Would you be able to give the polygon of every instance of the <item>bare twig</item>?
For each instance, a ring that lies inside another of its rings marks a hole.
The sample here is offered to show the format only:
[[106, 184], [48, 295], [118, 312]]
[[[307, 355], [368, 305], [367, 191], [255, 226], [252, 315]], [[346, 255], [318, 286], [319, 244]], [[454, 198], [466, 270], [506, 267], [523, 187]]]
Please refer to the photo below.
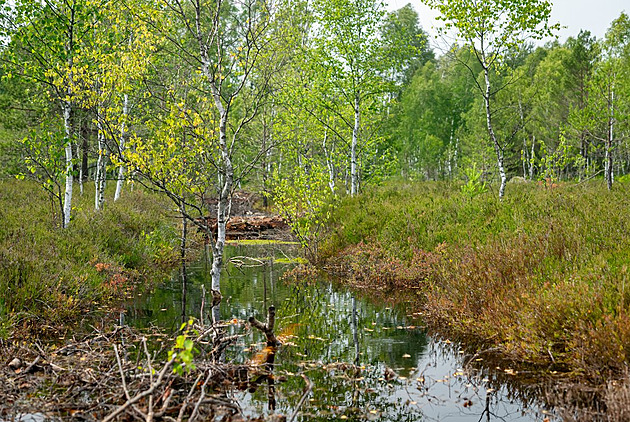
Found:
[[298, 414], [299, 410], [312, 390], [313, 386], [313, 384], [307, 376], [303, 374], [301, 374], [302, 378], [306, 381], [306, 388], [297, 405], [291, 417], [288, 421], [289, 422], [293, 422]]
[[[146, 337], [142, 337], [142, 342], [147, 361], [147, 365], [149, 372], [150, 382], [152, 386], [154, 381], [153, 378], [153, 373], [152, 362], [151, 364], [152, 359], [147, 346]], [[152, 422], [154, 414], [153, 407], [154, 403], [153, 402], [153, 395], [151, 394], [148, 398], [148, 407], [147, 411], [146, 422]]]
[[254, 317], [253, 316], [248, 319], [251, 325], [264, 333], [267, 339], [267, 344], [273, 347], [277, 347], [280, 343], [275, 336], [273, 332], [274, 327], [275, 323], [275, 307], [271, 306], [268, 310], [267, 320], [267, 324], [263, 324]]
[[202, 402], [204, 401], [206, 393], [206, 389], [207, 385], [211, 378], [212, 372], [213, 371], [209, 370], [203, 385], [202, 385], [201, 389], [201, 393], [196, 403], [192, 413], [190, 417], [189, 421], [192, 422], [197, 418], [199, 412], [199, 408]]
[[[131, 400], [130, 394], [127, 386], [121, 359], [119, 354], [118, 349], [116, 344], [113, 345], [117, 361], [117, 365], [119, 369], [119, 372], [124, 393], [127, 400]], [[134, 405], [132, 405], [133, 410], [135, 411], [143, 417], [146, 418], [146, 415], [141, 411]]]
[[181, 407], [176, 421], [181, 422], [183, 419], [184, 414], [188, 404], [193, 395], [196, 388], [203, 375], [204, 374], [199, 374], [197, 378], [191, 387], [188, 394]]
[[150, 388], [138, 394], [117, 409], [106, 417], [102, 422], [108, 422], [114, 420], [115, 418], [129, 407], [133, 405], [145, 397], [153, 394], [156, 389], [161, 383], [164, 377], [171, 366], [175, 360], [177, 354], [173, 354], [173, 355], [158, 374], [158, 378], [155, 382], [151, 384]]

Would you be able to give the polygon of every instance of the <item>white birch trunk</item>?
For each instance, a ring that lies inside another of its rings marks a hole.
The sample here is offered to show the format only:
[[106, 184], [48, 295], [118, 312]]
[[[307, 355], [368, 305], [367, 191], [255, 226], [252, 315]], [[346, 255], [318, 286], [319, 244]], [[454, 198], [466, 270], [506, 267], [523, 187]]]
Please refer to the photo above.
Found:
[[98, 156], [97, 161], [95, 181], [95, 210], [97, 211], [103, 209], [106, 171], [105, 166], [105, 147], [104, 136], [100, 119], [101, 117], [97, 110], [97, 128], [98, 132], [97, 137]]
[[233, 168], [227, 145], [227, 116], [219, 99], [217, 99], [219, 105], [222, 112], [220, 123], [219, 138], [219, 144], [221, 152], [222, 166], [220, 173], [220, 191], [217, 206], [217, 234], [215, 244], [213, 247], [213, 258], [211, 274], [212, 282], [211, 289], [220, 293], [220, 284], [221, 272], [223, 265], [223, 255], [226, 237], [226, 229], [230, 214], [231, 202], [231, 193], [233, 186]]
[[527, 177], [527, 162], [529, 161], [528, 152], [527, 138], [526, 135], [523, 139], [523, 141], [522, 158], [521, 156], [522, 162], [523, 178], [526, 179]]
[[327, 141], [327, 136], [328, 132], [325, 130], [323, 142], [323, 148], [325, 155], [328, 172], [329, 180], [328, 184], [331, 191], [334, 196], [335, 193], [335, 183], [334, 164], [332, 158], [333, 152], [329, 152], [326, 145]]
[[[528, 161], [528, 153], [527, 138], [526, 134], [523, 138], [522, 160], [523, 178], [525, 179], [527, 176], [527, 166], [526, 161]], [[519, 112], [522, 128], [523, 130], [525, 127], [525, 122], [523, 109], [521, 99], [520, 101], [520, 97], [518, 103], [519, 108]]]
[[73, 60], [74, 38], [74, 16], [75, 10], [71, 7], [71, 18], [68, 27], [67, 38], [64, 50], [67, 56], [68, 75], [67, 84], [66, 99], [62, 99], [62, 103], [64, 126], [66, 138], [65, 152], [66, 166], [66, 178], [62, 218], [62, 227], [67, 228], [70, 223], [72, 206], [73, 186], [73, 160], [72, 137], [73, 133], [72, 122], [72, 106], [71, 102], [73, 93], [72, 89], [73, 83]]
[[608, 133], [605, 155], [606, 153], [605, 162], [605, 173], [608, 191], [612, 189], [613, 181], [614, 181], [613, 164], [612, 150], [614, 138], [614, 83], [610, 86], [609, 105]]
[[220, 115], [219, 130], [219, 147], [221, 154], [221, 163], [219, 167], [219, 185], [220, 191], [217, 206], [217, 234], [215, 242], [212, 249], [213, 253], [213, 258], [211, 272], [211, 290], [220, 295], [220, 286], [221, 272], [223, 265], [223, 256], [226, 237], [226, 229], [230, 214], [231, 208], [231, 195], [233, 187], [233, 182], [234, 172], [227, 142], [227, 132], [228, 112], [223, 105], [219, 89], [212, 80], [209, 68], [209, 60], [207, 54], [207, 50], [201, 46], [202, 68], [203, 73], [211, 82], [211, 89], [216, 108]]
[[535, 151], [535, 145], [536, 141], [535, 136], [534, 134], [532, 137], [532, 145], [529, 163], [529, 180], [533, 180], [534, 169]]
[[454, 134], [455, 130], [454, 121], [454, 116], [451, 119], [451, 128], [449, 136], [448, 170], [448, 174], [449, 178], [452, 178], [452, 175], [457, 153], [457, 147], [454, 143]]
[[359, 96], [358, 93], [355, 97], [354, 112], [354, 124], [352, 136], [351, 151], [351, 196], [355, 197], [358, 192], [358, 187], [359, 183], [357, 163], [357, 150], [358, 140], [360, 125], [360, 107]]
[[486, 87], [484, 98], [487, 126], [489, 134], [495, 150], [500, 180], [499, 199], [503, 199], [505, 193], [506, 181], [506, 174], [504, 166], [504, 155], [503, 150], [497, 139], [492, 123], [492, 116], [490, 104], [491, 89], [491, 85], [489, 77], [489, 69], [484, 65], [484, 75]]
[[[227, 130], [228, 112], [223, 104], [220, 89], [210, 70], [210, 62], [207, 45], [201, 30], [201, 12], [200, 5], [198, 2], [195, 6], [195, 19], [197, 42], [198, 42], [201, 61], [202, 73], [208, 80], [215, 106], [220, 116], [219, 127], [219, 148], [221, 155], [221, 162], [219, 166], [219, 196], [217, 206], [217, 234], [215, 243], [212, 247], [213, 257], [211, 271], [211, 288], [213, 295], [220, 297], [220, 286], [221, 272], [223, 265], [223, 257], [226, 235], [226, 228], [229, 217], [231, 205], [231, 193], [233, 186], [233, 168], [227, 143]], [[214, 317], [218, 317], [218, 306], [214, 306], [213, 311]], [[217, 83], [221, 84], [220, 78]]]
[[71, 105], [68, 101], [64, 101], [63, 106], [64, 126], [66, 137], [65, 153], [66, 163], [66, 178], [64, 198], [63, 209], [63, 220], [62, 227], [64, 228], [68, 227], [70, 222], [72, 202], [73, 186], [73, 163], [72, 140], [71, 111]]
[[[122, 157], [125, 147], [126, 121], [128, 114], [128, 96], [125, 92], [123, 102], [123, 119], [121, 125], [121, 130], [119, 142], [119, 151]], [[120, 198], [122, 190], [124, 179], [125, 172], [125, 168], [124, 164], [121, 164], [118, 170], [118, 174], [115, 193], [114, 197], [114, 201], [116, 201]]]
[[79, 171], [79, 176], [78, 174], [80, 190], [80, 194], [82, 197], [84, 193], [83, 178], [83, 166], [80, 166]]

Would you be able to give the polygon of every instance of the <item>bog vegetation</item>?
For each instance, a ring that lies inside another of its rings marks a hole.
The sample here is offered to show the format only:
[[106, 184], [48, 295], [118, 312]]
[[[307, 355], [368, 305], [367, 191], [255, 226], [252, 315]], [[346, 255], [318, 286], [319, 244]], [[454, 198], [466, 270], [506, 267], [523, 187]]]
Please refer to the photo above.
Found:
[[171, 268], [178, 262], [176, 232], [161, 199], [138, 190], [128, 193], [127, 197], [113, 205], [107, 214], [96, 214], [84, 197], [76, 203], [75, 225], [67, 230], [55, 230], [57, 223], [51, 210], [54, 206], [35, 183], [23, 181], [2, 180], [0, 184], [0, 275], [0, 337], [6, 337], [18, 327], [20, 336], [55, 334], [67, 324], [74, 324], [89, 312], [118, 302], [135, 290], [143, 291], [148, 280], [159, 281], [170, 275]]
[[390, 13], [380, 0], [195, 0], [191, 1], [17, 0], [0, 2], [0, 164], [0, 330], [6, 335], [28, 320], [53, 325], [111, 297], [142, 276], [153, 278], [161, 266], [185, 258], [191, 228], [203, 232], [210, 249], [213, 298], [219, 302], [226, 233], [234, 192], [239, 189], [263, 192], [266, 201], [290, 223], [310, 262], [342, 265], [363, 286], [399, 285], [426, 290], [428, 316], [446, 330], [482, 344], [498, 346], [506, 355], [536, 363], [548, 363], [602, 380], [622, 373], [630, 340], [626, 280], [628, 261], [627, 180], [630, 169], [630, 19], [622, 12], [600, 40], [586, 29], [562, 42], [552, 38], [559, 25], [551, 21], [549, 0], [497, 1], [426, 0], [441, 15], [442, 34], [453, 43], [442, 49], [432, 46], [411, 4]]
[[629, 333], [627, 328], [630, 294], [626, 285], [630, 263], [626, 233], [630, 224], [627, 214], [617, 211], [628, 206], [628, 185], [622, 182], [610, 193], [603, 183], [565, 184], [550, 188], [535, 184], [508, 184], [504, 201], [488, 193], [471, 198], [447, 183], [415, 184], [398, 182], [371, 189], [359, 197], [343, 202], [335, 212], [331, 235], [320, 247], [321, 258], [359, 287], [388, 291], [406, 287], [428, 292], [418, 306], [442, 333], [461, 339], [482, 349], [492, 349], [517, 362], [525, 362], [598, 382], [623, 376], [628, 359]]

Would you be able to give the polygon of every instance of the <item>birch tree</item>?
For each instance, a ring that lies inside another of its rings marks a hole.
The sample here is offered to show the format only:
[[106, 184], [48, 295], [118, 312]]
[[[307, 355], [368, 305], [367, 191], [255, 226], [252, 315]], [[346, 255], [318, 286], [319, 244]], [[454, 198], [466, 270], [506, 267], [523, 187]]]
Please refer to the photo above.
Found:
[[[230, 217], [232, 196], [239, 182], [249, 174], [264, 153], [260, 145], [245, 138], [246, 127], [253, 122], [268, 98], [270, 88], [283, 61], [284, 50], [279, 48], [288, 28], [284, 23], [290, 13], [291, 5], [255, 0], [230, 1], [224, 0], [160, 1], [153, 7], [149, 7], [140, 17], [165, 36], [165, 41], [162, 46], [167, 70], [165, 79], [157, 80], [151, 95], [160, 112], [158, 130], [172, 134], [151, 140], [136, 136], [134, 151], [128, 152], [129, 160], [145, 177], [177, 203], [185, 218], [203, 228], [208, 234], [212, 248], [211, 288], [214, 296], [220, 295], [220, 283], [227, 224]], [[148, 158], [162, 162], [159, 151], [165, 149], [169, 152], [166, 156], [175, 170], [168, 170], [182, 180], [178, 185], [190, 192], [193, 179], [198, 187], [193, 195], [187, 195], [162, 182], [163, 174], [159, 165], [137, 165]], [[206, 219], [198, 219], [183, 210], [188, 209], [200, 210], [210, 202], [215, 204], [216, 232], [212, 231]], [[174, 140], [186, 145], [187, 155], [178, 158]], [[167, 75], [176, 75], [170, 81]]]
[[602, 164], [604, 175], [608, 189], [612, 189], [615, 177], [614, 172], [614, 163], [616, 152], [622, 141], [627, 135], [630, 109], [627, 93], [630, 88], [630, 67], [628, 63], [630, 59], [630, 18], [623, 12], [611, 25], [601, 45], [602, 58], [595, 66], [587, 85], [586, 106], [578, 109], [574, 109], [570, 117], [570, 124], [579, 131], [586, 133], [592, 139], [602, 146], [604, 153]]
[[148, 69], [160, 39], [159, 34], [153, 33], [143, 20], [133, 20], [132, 12], [135, 5], [129, 1], [124, 9], [116, 1], [103, 1], [93, 18], [100, 23], [94, 27], [89, 43], [85, 43], [78, 53], [86, 64], [77, 80], [75, 97], [78, 103], [92, 114], [97, 131], [97, 157], [95, 181], [95, 210], [102, 209], [105, 199], [104, 195], [108, 161], [114, 162], [117, 167], [116, 187], [114, 201], [120, 197], [124, 180], [125, 166], [123, 155], [130, 125], [133, 121], [130, 114], [134, 93], [136, 97], [140, 94], [139, 82], [148, 75]]
[[482, 82], [478, 81], [476, 73], [471, 72], [483, 100], [486, 117], [486, 125], [489, 138], [495, 153], [500, 182], [499, 199], [504, 197], [507, 178], [505, 166], [505, 142], [497, 137], [494, 121], [494, 100], [497, 92], [504, 88], [505, 84], [494, 86], [493, 81], [494, 74], [504, 68], [506, 58], [509, 53], [519, 49], [528, 41], [541, 39], [552, 34], [557, 25], [549, 25], [552, 4], [546, 0], [525, 0], [521, 1], [505, 0], [427, 0], [428, 4], [440, 13], [439, 19], [443, 21], [442, 33], [454, 35], [468, 46], [473, 54], [474, 59], [482, 68]]
[[28, 0], [19, 0], [15, 2], [2, 2], [3, 22], [2, 28], [4, 40], [9, 43], [9, 53], [4, 55], [4, 64], [10, 75], [44, 86], [46, 95], [57, 105], [63, 123], [65, 167], [64, 175], [65, 183], [62, 212], [62, 227], [68, 227], [71, 217], [74, 175], [73, 170], [74, 163], [73, 148], [75, 133], [73, 125], [73, 115], [75, 111], [75, 90], [77, 73], [81, 72], [82, 64], [76, 59], [77, 51], [90, 33], [89, 29], [95, 22], [90, 18], [99, 5], [82, 0], [70, 0], [66, 1], [46, 0], [40, 2]]
[[[378, 0], [316, 0], [313, 5], [316, 20], [313, 55], [311, 59], [320, 79], [320, 85], [329, 95], [321, 95], [321, 107], [343, 121], [351, 129], [350, 150], [350, 195], [355, 196], [359, 190], [361, 170], [359, 164], [359, 155], [361, 148], [372, 135], [367, 129], [366, 119], [369, 110], [374, 110], [383, 104], [382, 94], [386, 92], [382, 71], [385, 67], [383, 61], [383, 52], [379, 36], [384, 14], [384, 5]], [[346, 110], [351, 110], [351, 115], [346, 114]]]
[[605, 100], [606, 130], [604, 171], [608, 189], [612, 189], [614, 179], [613, 156], [615, 147], [624, 136], [628, 126], [627, 121], [630, 114], [630, 104], [627, 97], [628, 89], [630, 85], [630, 78], [628, 62], [630, 58], [630, 19], [626, 13], [622, 13], [619, 18], [615, 19], [606, 34], [604, 44], [605, 58], [601, 69], [602, 77], [599, 91]]

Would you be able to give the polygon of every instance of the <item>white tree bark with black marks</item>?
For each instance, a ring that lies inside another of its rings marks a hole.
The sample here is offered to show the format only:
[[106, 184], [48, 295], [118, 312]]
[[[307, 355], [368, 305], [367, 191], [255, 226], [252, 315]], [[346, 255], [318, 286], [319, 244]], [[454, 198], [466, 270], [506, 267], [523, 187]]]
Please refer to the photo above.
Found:
[[358, 140], [360, 127], [360, 97], [358, 92], [355, 96], [354, 109], [354, 123], [352, 135], [351, 148], [351, 196], [355, 197], [358, 193], [359, 185], [359, 181], [357, 157]]
[[227, 146], [227, 114], [223, 108], [219, 100], [217, 107], [221, 110], [221, 114], [219, 140], [222, 162], [222, 168], [219, 174], [219, 180], [220, 192], [217, 204], [217, 234], [215, 242], [213, 246], [213, 258], [211, 274], [212, 281], [211, 288], [214, 291], [220, 292], [220, 285], [221, 271], [223, 267], [223, 256], [226, 238], [226, 230], [230, 215], [231, 207], [231, 197], [233, 185], [234, 170]]
[[73, 162], [72, 139], [72, 126], [71, 119], [72, 107], [70, 102], [67, 100], [63, 102], [63, 116], [66, 139], [65, 151], [66, 167], [66, 176], [63, 209], [63, 228], [67, 228], [70, 223], [72, 205], [73, 185]]
[[67, 39], [65, 45], [65, 49], [68, 72], [66, 98], [62, 98], [62, 104], [64, 127], [66, 138], [65, 152], [66, 166], [66, 176], [64, 197], [62, 227], [67, 228], [70, 223], [72, 206], [73, 186], [73, 138], [72, 115], [73, 77], [73, 67], [74, 63], [73, 58], [74, 49], [75, 9], [76, 5], [74, 2], [70, 8], [70, 14], [67, 25]]
[[[123, 108], [122, 112], [123, 116], [123, 119], [121, 123], [120, 135], [118, 149], [119, 147], [119, 153], [122, 155], [125, 149], [126, 124], [126, 120], [128, 116], [129, 112], [128, 99], [128, 94], [126, 92], [123, 99]], [[116, 201], [120, 198], [122, 191], [123, 184], [125, 179], [125, 166], [122, 162], [119, 167], [118, 172], [114, 201]]]
[[608, 130], [606, 142], [605, 159], [605, 177], [608, 190], [611, 190], [614, 181], [613, 158], [614, 127], [615, 119], [615, 111], [614, 107], [615, 95], [615, 88], [614, 82], [610, 84], [608, 99]]
[[499, 197], [502, 200], [504, 196], [507, 179], [504, 164], [504, 153], [503, 148], [499, 142], [495, 133], [492, 120], [491, 97], [492, 93], [491, 88], [491, 84], [489, 74], [489, 70], [484, 53], [482, 51], [482, 64], [484, 72], [485, 87], [485, 91], [483, 96], [484, 100], [487, 127], [490, 138], [495, 151], [500, 180]]
[[529, 179], [533, 181], [534, 172], [535, 152], [535, 150], [536, 138], [534, 134], [532, 137], [532, 144], [530, 157], [529, 162]]
[[105, 136], [101, 120], [100, 105], [97, 109], [97, 116], [96, 120], [97, 126], [97, 151], [98, 155], [97, 160], [95, 180], [94, 179], [95, 187], [95, 210], [98, 211], [102, 209], [104, 204], [104, 195], [106, 175], [106, 153]]

